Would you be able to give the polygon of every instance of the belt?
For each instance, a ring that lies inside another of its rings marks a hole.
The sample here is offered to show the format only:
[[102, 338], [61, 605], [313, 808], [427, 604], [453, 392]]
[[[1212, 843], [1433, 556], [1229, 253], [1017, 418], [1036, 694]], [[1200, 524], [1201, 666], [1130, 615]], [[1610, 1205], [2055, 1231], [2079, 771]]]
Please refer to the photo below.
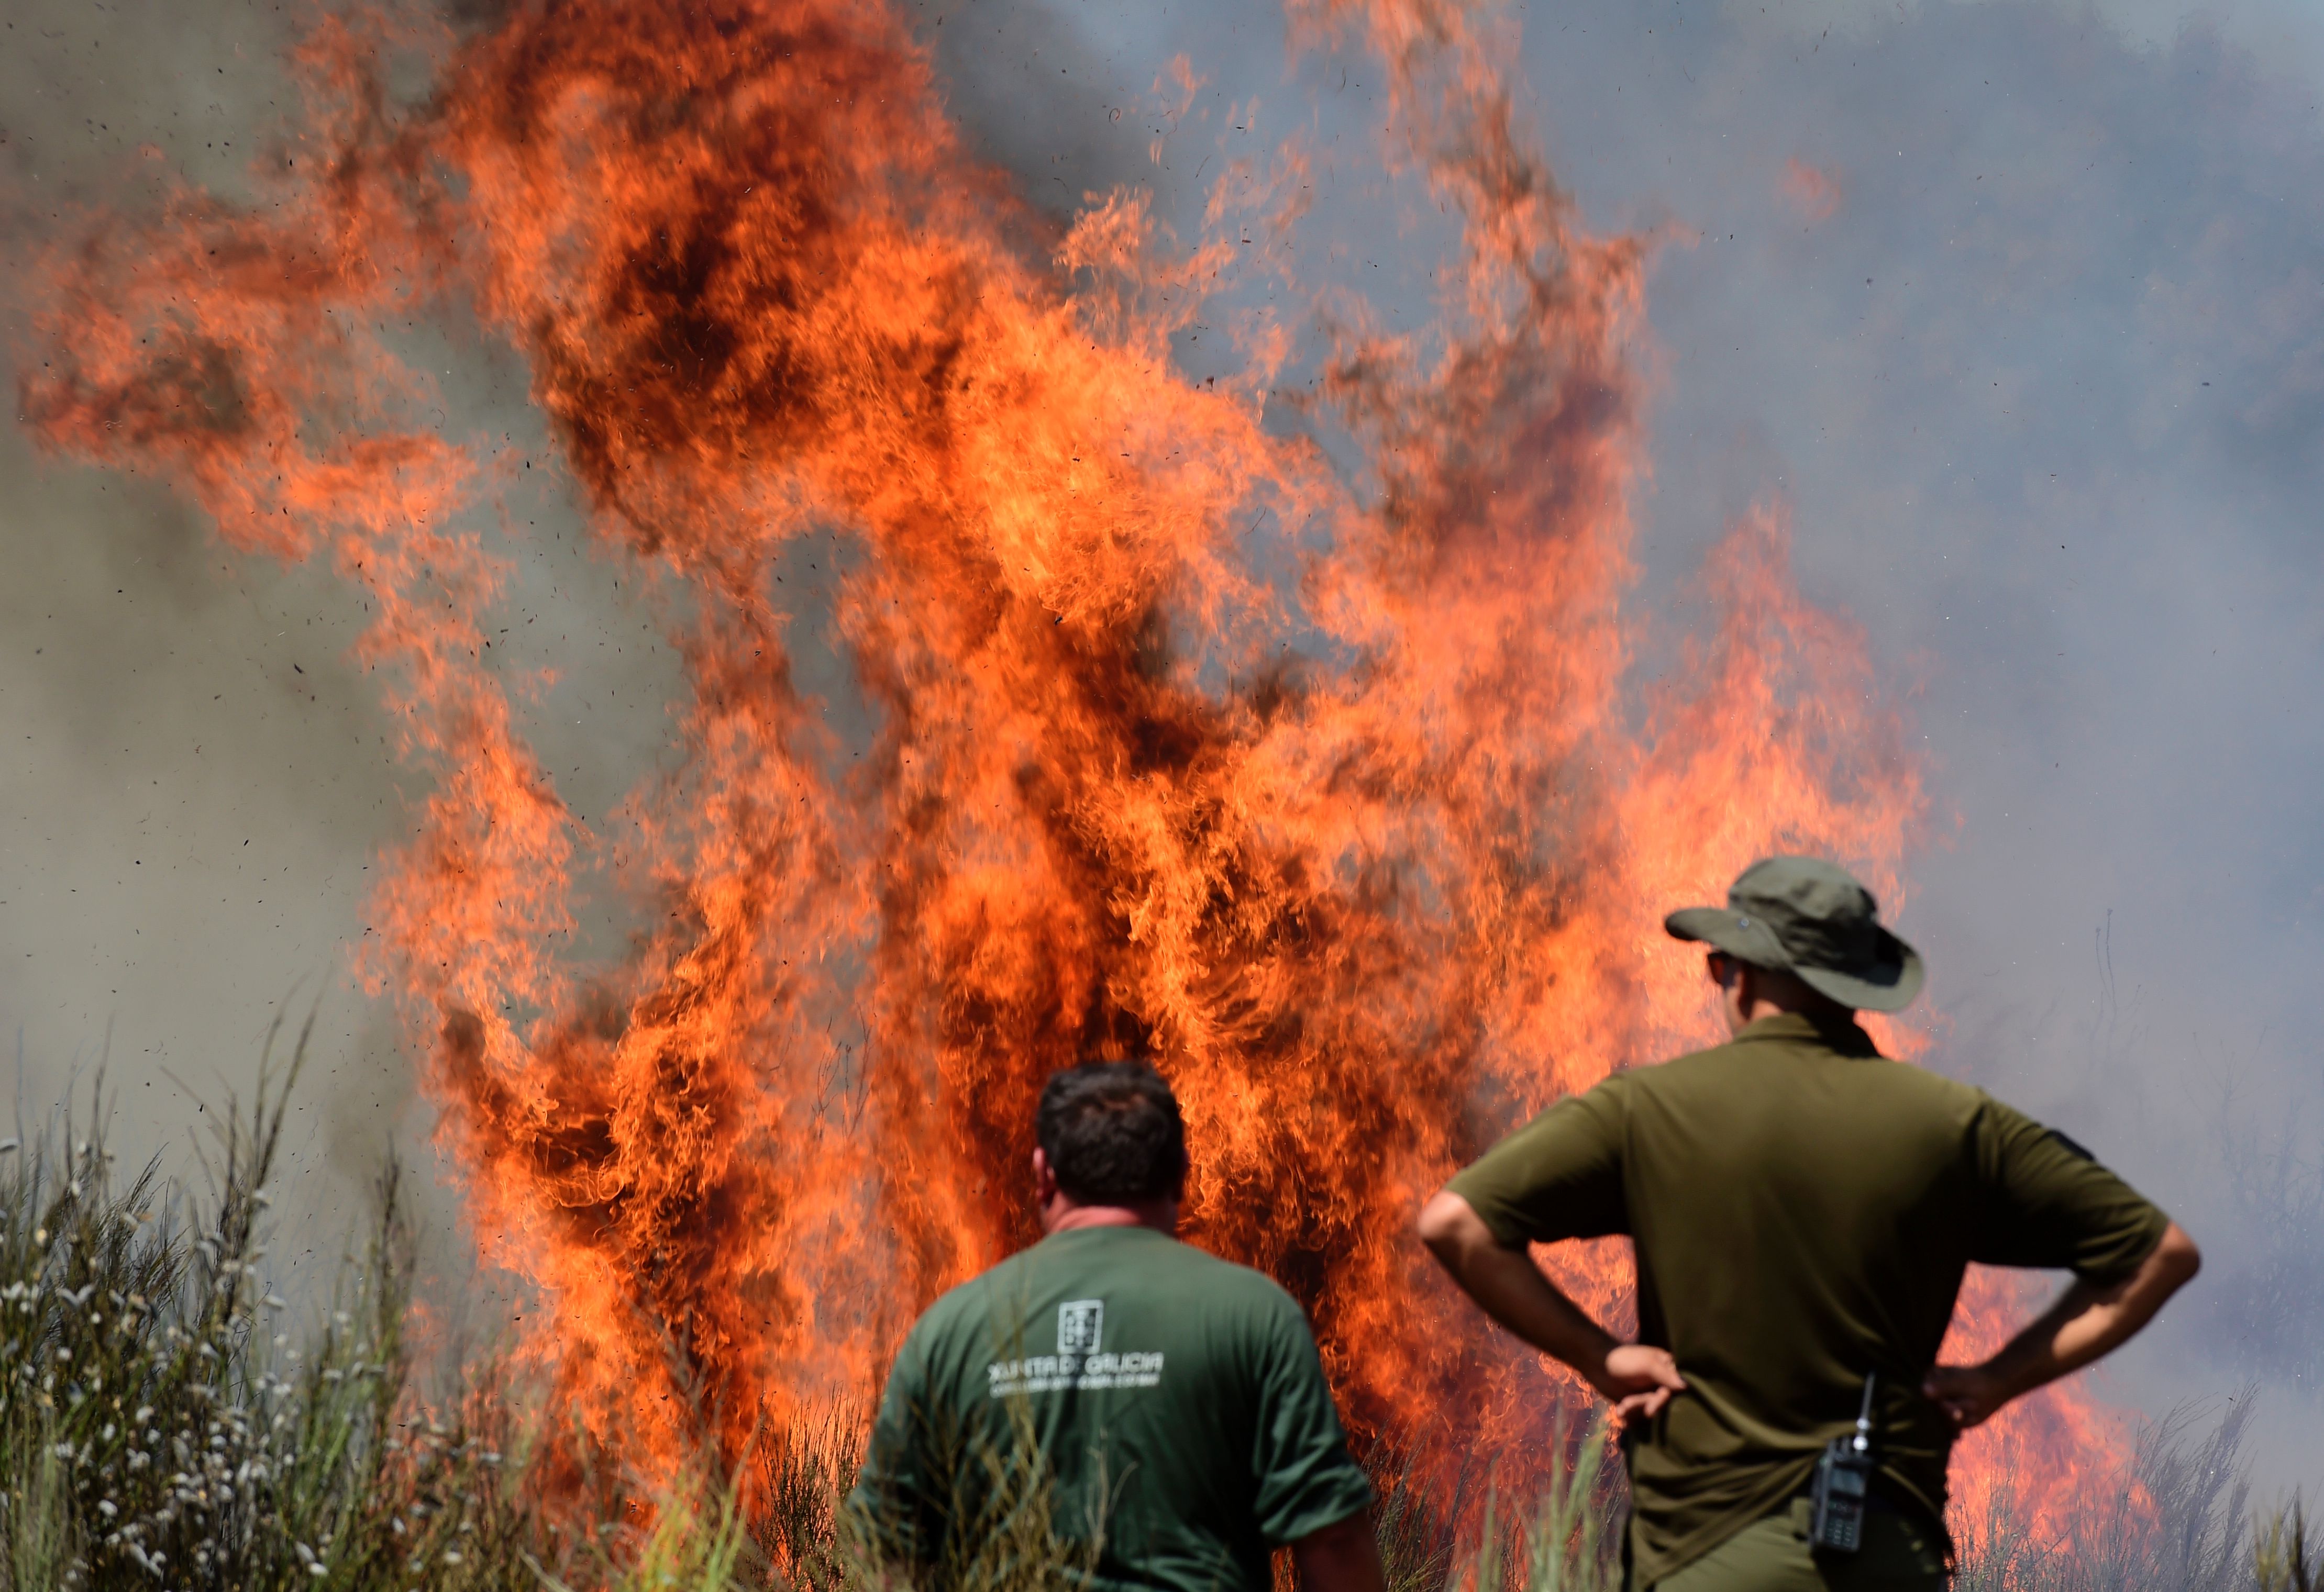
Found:
[[[1863, 1501], [1868, 1512], [1890, 1514], [1904, 1514], [1907, 1513], [1907, 1506], [1892, 1499], [1875, 1483], [1867, 1489]], [[1812, 1505], [1812, 1493], [1807, 1489], [1803, 1489], [1789, 1499], [1784, 1507], [1787, 1509], [1794, 1505]]]

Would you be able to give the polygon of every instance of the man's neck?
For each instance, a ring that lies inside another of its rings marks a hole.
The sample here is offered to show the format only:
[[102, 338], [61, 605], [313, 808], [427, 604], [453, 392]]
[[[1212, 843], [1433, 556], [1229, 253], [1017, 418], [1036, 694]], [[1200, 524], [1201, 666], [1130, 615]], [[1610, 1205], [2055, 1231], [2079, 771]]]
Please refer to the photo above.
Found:
[[1047, 1234], [1101, 1228], [1145, 1228], [1175, 1237], [1178, 1217], [1178, 1206], [1176, 1201], [1140, 1201], [1126, 1205], [1077, 1203], [1060, 1194], [1041, 1213], [1042, 1225]]
[[1746, 1002], [1730, 1002], [1728, 1016], [1731, 1033], [1738, 1034], [1752, 1024], [1775, 1016], [1794, 1015], [1805, 1017], [1821, 1029], [1850, 1024], [1856, 1019], [1853, 1010], [1831, 1000], [1820, 998], [1773, 998], [1762, 996]]

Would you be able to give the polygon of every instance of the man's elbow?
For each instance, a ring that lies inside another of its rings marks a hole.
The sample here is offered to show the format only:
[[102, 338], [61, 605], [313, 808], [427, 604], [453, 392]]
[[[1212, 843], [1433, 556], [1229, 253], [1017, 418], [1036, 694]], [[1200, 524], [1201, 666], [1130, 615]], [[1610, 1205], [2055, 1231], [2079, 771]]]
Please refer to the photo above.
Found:
[[2155, 1252], [2157, 1268], [2173, 1291], [2183, 1286], [2200, 1272], [2201, 1262], [2200, 1248], [2185, 1230], [2173, 1222], [2169, 1225]]
[[1361, 1511], [1293, 1543], [1293, 1555], [1304, 1592], [1384, 1592], [1385, 1581], [1374, 1532], [1367, 1514]]
[[1416, 1224], [1419, 1238], [1441, 1260], [1450, 1265], [1474, 1244], [1484, 1225], [1464, 1198], [1448, 1190], [1441, 1190], [1424, 1204]]

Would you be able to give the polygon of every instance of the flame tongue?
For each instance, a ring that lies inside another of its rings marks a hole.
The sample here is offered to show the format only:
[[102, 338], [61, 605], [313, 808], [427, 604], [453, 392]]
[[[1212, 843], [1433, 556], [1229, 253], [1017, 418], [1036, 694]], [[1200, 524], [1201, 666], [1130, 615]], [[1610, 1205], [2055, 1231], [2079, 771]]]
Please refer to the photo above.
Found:
[[[51, 445], [169, 468], [243, 545], [291, 555], [320, 544], [379, 609], [369, 656], [393, 666], [411, 754], [436, 784], [382, 894], [376, 977], [410, 1012], [489, 1255], [543, 1287], [562, 1396], [648, 1470], [681, 1462], [691, 1406], [711, 1411], [728, 1447], [813, 1399], [863, 1395], [919, 1306], [1026, 1239], [1030, 1105], [1046, 1073], [1079, 1057], [1152, 1054], [1182, 1093], [1196, 1155], [1188, 1221], [1199, 1242], [1269, 1270], [1305, 1302], [1358, 1428], [1417, 1443], [1449, 1466], [1522, 1448], [1560, 1386], [1493, 1339], [1422, 1269], [1406, 1233], [1416, 1198], [1526, 1109], [1705, 1036], [1690, 962], [1655, 927], [1670, 902], [1713, 898], [1739, 863], [1779, 843], [1845, 856], [1889, 899], [1920, 787], [1886, 711], [1867, 704], [1861, 637], [1792, 594], [1775, 516], [1739, 525], [1711, 572], [1724, 623], [1644, 714], [1621, 695], [1637, 383], [1620, 352], [1638, 329], [1639, 248], [1591, 239], [1510, 124], [1507, 87], [1458, 19], [1382, 3], [1300, 13], [1303, 35], [1359, 24], [1389, 59], [1396, 167], [1463, 219], [1440, 345], [1351, 331], [1322, 366], [1307, 416], [1360, 447], [1370, 487], [1354, 492], [1313, 444], [1261, 422], [1284, 345], [1260, 327], [1244, 388], [1190, 383], [1168, 354], [1188, 294], [1236, 245], [1168, 257], [1136, 196], [1097, 202], [1054, 248], [1075, 290], [1025, 248], [1040, 229], [957, 150], [921, 54], [886, 8], [852, 4], [521, 6], [448, 53], [438, 110], [399, 130], [375, 113], [363, 27], [326, 23], [309, 48], [331, 167], [262, 218], [190, 201], [159, 243], [91, 245], [53, 271], [75, 351], [24, 395]], [[625, 874], [642, 906], [635, 956], [580, 983], [555, 952], [603, 851], [528, 750], [481, 629], [503, 572], [456, 518], [477, 464], [424, 421], [425, 379], [372, 332], [457, 293], [523, 354], [614, 562], [669, 594], [688, 687], [677, 771], [632, 801]], [[853, 667], [869, 722], [835, 733], [790, 676], [795, 623], [825, 623]], [[1564, 1281], [1598, 1310], [1626, 1310], [1627, 1257], [1603, 1245], [1558, 1257]], [[827, 612], [796, 612], [784, 562], [845, 538]]]

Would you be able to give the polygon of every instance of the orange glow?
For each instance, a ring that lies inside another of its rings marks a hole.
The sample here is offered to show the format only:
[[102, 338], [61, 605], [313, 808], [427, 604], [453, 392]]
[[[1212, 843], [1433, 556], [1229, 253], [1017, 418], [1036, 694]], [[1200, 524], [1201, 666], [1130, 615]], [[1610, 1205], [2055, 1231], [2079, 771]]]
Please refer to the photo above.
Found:
[[[1081, 1056], [1151, 1053], [1183, 1094], [1195, 1154], [1189, 1237], [1273, 1274], [1309, 1306], [1352, 1423], [1442, 1459], [1521, 1458], [1571, 1389], [1452, 1299], [1409, 1236], [1418, 1200], [1504, 1128], [1563, 1093], [1713, 1037], [1700, 961], [1658, 925], [1772, 849], [1835, 854], [1896, 907], [1923, 787], [1853, 626], [1800, 600], [1778, 509], [1735, 525], [1705, 571], [1703, 634], [1638, 698], [1628, 495], [1638, 474], [1643, 244], [1587, 235], [1512, 112], [1499, 59], [1454, 9], [1408, 0], [1297, 10], [1303, 48], [1368, 41], [1389, 66], [1387, 169], [1457, 216], [1437, 325], [1396, 335], [1342, 294], [1319, 379], [1296, 404], [1269, 389], [1290, 358], [1292, 323], [1245, 317], [1240, 377], [1196, 385], [1170, 354], [1213, 276], [1300, 224], [1299, 150], [1213, 201], [1213, 235], [1174, 253], [1136, 193], [1098, 196], [1057, 235], [959, 150], [920, 50], [888, 9], [837, 0], [512, 5], [489, 32], [433, 39], [442, 89], [423, 114], [394, 113], [374, 81], [385, 24], [326, 22], [304, 51], [318, 105], [299, 158], [251, 212], [185, 193], [162, 227], [95, 237], [52, 261], [54, 363], [26, 382], [23, 410], [51, 448], [168, 474], [246, 551], [330, 559], [377, 615], [367, 640], [429, 789], [378, 894], [367, 974], [404, 1012], [486, 1256], [540, 1287], [549, 1316], [531, 1343], [573, 1413], [651, 1471], [687, 1453], [687, 1397], [713, 1411], [726, 1447], [820, 1399], [869, 1396], [901, 1330], [933, 1296], [1027, 1241], [1030, 1104], [1046, 1073]], [[669, 772], [634, 793], [620, 851], [568, 808], [524, 734], [532, 691], [491, 659], [489, 620], [508, 568], [479, 525], [500, 481], [488, 444], [450, 437], [391, 328], [459, 313], [520, 353], [611, 565], [663, 596], [686, 679]], [[844, 643], [869, 721], [849, 730], [794, 679], [793, 629], [826, 621]], [[635, 901], [635, 953], [588, 967], [568, 950], [578, 892], [610, 872]], [[813, 538], [845, 550], [828, 613], [795, 614], [774, 569]], [[1618, 1244], [1557, 1255], [1554, 1269], [1598, 1309], [1626, 1312], [1629, 1263]], [[1196, 79], [1183, 60], [1157, 83], [1184, 111]]]
[[1828, 171], [1794, 158], [1787, 161], [1781, 188], [1784, 196], [1811, 225], [1829, 219], [1840, 207], [1842, 193], [1837, 179]]

